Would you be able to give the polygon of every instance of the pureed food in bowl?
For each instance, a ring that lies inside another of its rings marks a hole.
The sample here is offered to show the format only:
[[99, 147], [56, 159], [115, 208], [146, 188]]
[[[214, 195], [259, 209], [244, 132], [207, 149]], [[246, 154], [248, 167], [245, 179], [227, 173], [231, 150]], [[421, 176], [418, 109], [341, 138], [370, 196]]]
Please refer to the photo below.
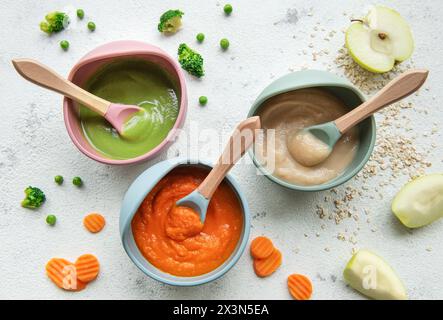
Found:
[[143, 201], [132, 221], [132, 233], [137, 246], [144, 257], [153, 265], [161, 271], [177, 276], [190, 277], [202, 275], [211, 272], [224, 263], [235, 250], [240, 239], [244, 224], [241, 204], [234, 190], [225, 181], [221, 184], [211, 199], [203, 226], [195, 212], [182, 207], [175, 207], [176, 201], [192, 192], [204, 179], [209, 171], [201, 168], [188, 166], [175, 168], [164, 177], [160, 181], [150, 192]]
[[137, 105], [145, 110], [143, 126], [138, 126], [144, 130], [138, 130], [129, 138], [123, 137], [101, 116], [83, 106], [79, 107], [79, 115], [81, 127], [84, 135], [91, 146], [98, 152], [108, 158], [120, 160], [134, 158], [145, 154], [160, 144], [166, 137], [175, 124], [179, 111], [179, 104], [178, 91], [169, 75], [158, 64], [139, 58], [119, 58], [105, 64], [88, 79], [83, 87], [88, 91], [111, 102], [132, 105]]
[[[318, 165], [312, 166], [306, 166], [296, 161], [293, 154], [297, 152], [308, 152], [309, 150], [301, 147], [302, 143], [310, 142], [297, 140], [299, 131], [310, 126], [335, 120], [349, 111], [341, 100], [323, 88], [308, 88], [300, 89], [280, 94], [270, 98], [262, 104], [257, 114], [260, 116], [264, 134], [256, 143], [255, 154], [258, 160], [275, 176], [289, 183], [306, 186], [323, 184], [339, 176], [352, 162], [357, 152], [359, 140], [358, 128], [353, 128], [342, 136], [327, 159]], [[269, 129], [274, 129], [275, 143], [269, 143]]]

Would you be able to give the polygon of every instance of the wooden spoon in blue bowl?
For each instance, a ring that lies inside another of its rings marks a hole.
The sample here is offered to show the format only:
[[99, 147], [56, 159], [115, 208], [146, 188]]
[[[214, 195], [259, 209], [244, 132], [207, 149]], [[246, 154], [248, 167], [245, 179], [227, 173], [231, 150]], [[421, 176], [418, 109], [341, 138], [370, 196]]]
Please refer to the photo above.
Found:
[[258, 116], [254, 116], [242, 121], [236, 128], [218, 161], [204, 180], [193, 192], [176, 202], [177, 207], [187, 207], [193, 209], [200, 217], [200, 221], [204, 223], [210, 199], [229, 171], [234, 165], [244, 154], [253, 143], [255, 139], [256, 131], [261, 128], [260, 119]]

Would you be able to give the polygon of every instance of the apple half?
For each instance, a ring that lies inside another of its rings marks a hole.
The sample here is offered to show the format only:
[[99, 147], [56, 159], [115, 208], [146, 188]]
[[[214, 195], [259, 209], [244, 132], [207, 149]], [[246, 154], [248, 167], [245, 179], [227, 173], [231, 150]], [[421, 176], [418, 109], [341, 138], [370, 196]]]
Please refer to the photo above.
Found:
[[414, 48], [414, 42], [411, 30], [407, 23], [398, 12], [385, 6], [378, 5], [371, 8], [369, 12], [365, 18], [352, 20], [353, 22], [346, 32], [346, 45], [352, 58], [362, 67], [369, 71], [377, 73], [382, 73], [390, 71], [394, 66], [396, 62], [401, 62], [407, 60], [412, 55]]
[[395, 272], [382, 258], [368, 250], [359, 250], [350, 260], [347, 264], [343, 273], [345, 281], [353, 288], [363, 294], [371, 298], [379, 300], [407, 300], [407, 295], [406, 290], [402, 282]]

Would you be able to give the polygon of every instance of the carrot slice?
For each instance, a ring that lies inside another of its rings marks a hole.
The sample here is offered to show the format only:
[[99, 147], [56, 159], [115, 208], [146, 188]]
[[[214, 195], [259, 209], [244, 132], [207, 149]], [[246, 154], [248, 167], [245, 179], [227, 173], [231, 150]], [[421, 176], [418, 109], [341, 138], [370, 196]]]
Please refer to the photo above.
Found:
[[80, 280], [77, 279], [77, 274], [76, 270], [75, 265], [68, 261], [64, 259], [60, 258], [52, 258], [46, 265], [46, 272], [49, 278], [60, 288], [70, 291], [79, 291], [83, 290], [86, 286], [86, 284]]
[[97, 213], [92, 213], [84, 217], [83, 223], [86, 229], [92, 233], [96, 233], [101, 231], [105, 225], [105, 218], [101, 215]]
[[99, 270], [100, 267], [99, 262], [95, 256], [91, 254], [84, 254], [77, 259], [75, 263], [75, 266], [77, 274], [77, 278], [83, 282], [89, 282], [93, 280], [98, 276]]
[[264, 259], [270, 256], [273, 252], [275, 248], [272, 242], [269, 238], [262, 236], [255, 238], [251, 243], [250, 247], [250, 251], [253, 258], [260, 259]]
[[278, 269], [282, 262], [282, 256], [281, 252], [277, 249], [274, 249], [274, 250], [270, 256], [264, 259], [254, 259], [254, 263], [253, 264], [255, 273], [260, 277], [266, 277], [270, 275]]
[[311, 281], [306, 276], [299, 274], [293, 274], [288, 277], [288, 278], [287, 282], [289, 291], [293, 298], [297, 300], [306, 300], [310, 299], [313, 290]]

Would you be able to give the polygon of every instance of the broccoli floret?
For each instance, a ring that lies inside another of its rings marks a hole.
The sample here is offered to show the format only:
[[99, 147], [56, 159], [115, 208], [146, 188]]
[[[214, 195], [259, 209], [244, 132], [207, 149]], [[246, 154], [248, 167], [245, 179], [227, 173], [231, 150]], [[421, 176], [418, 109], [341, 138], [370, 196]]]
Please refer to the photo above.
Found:
[[180, 28], [182, 24], [181, 19], [184, 14], [182, 11], [178, 10], [169, 10], [167, 11], [161, 15], [159, 24], [158, 25], [158, 30], [163, 33], [175, 33]]
[[45, 16], [45, 20], [40, 23], [40, 29], [44, 32], [50, 34], [55, 33], [53, 32], [58, 32], [66, 28], [69, 23], [69, 19], [68, 15], [62, 12], [56, 11], [50, 13]]
[[184, 70], [193, 75], [199, 78], [204, 75], [203, 60], [202, 56], [198, 53], [192, 49], [185, 44], [181, 43], [178, 49], [178, 60]]
[[35, 209], [41, 206], [46, 199], [44, 192], [40, 189], [36, 187], [29, 186], [24, 191], [26, 196], [25, 197], [21, 203], [21, 206], [26, 208]]

